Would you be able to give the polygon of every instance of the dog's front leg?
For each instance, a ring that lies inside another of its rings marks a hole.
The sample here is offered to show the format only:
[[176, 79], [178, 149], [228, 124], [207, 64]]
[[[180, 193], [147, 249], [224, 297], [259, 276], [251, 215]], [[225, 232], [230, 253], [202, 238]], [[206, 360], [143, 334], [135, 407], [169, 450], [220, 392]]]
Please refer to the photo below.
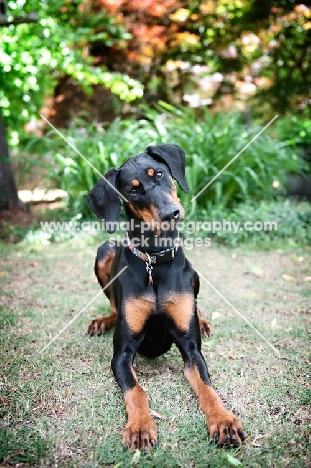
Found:
[[176, 332], [175, 337], [176, 343], [182, 354], [184, 361], [184, 374], [190, 385], [197, 395], [199, 400], [200, 406], [205, 414], [209, 430], [210, 441], [216, 443], [220, 446], [226, 446], [228, 445], [239, 446], [246, 436], [242, 428], [242, 425], [238, 418], [225, 409], [220, 398], [213, 388], [210, 379], [207, 366], [200, 350], [200, 346], [197, 339], [191, 339], [191, 335], [194, 336], [191, 332], [186, 334]]
[[131, 450], [140, 449], [146, 452], [152, 447], [156, 447], [157, 435], [156, 425], [149, 412], [149, 405], [146, 393], [138, 383], [132, 364], [139, 342], [132, 340], [132, 339], [121, 347], [118, 346], [115, 350], [114, 356], [112, 360], [112, 369], [119, 385], [123, 393], [127, 412], [128, 420], [123, 432], [123, 443], [129, 446]]

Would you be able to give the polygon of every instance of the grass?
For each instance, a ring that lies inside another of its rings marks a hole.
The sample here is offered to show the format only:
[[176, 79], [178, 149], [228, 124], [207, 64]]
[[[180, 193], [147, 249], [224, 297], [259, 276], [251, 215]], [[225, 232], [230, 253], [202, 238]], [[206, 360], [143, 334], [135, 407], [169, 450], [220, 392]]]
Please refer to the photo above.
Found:
[[101, 297], [83, 314], [41, 355], [40, 350], [99, 290], [93, 271], [93, 265], [96, 247], [88, 244], [82, 238], [71, 242], [41, 246], [20, 244], [1, 246], [0, 288], [0, 357], [2, 362], [0, 396], [4, 399], [0, 405], [0, 466], [117, 467], [247, 467], [305, 467], [309, 464], [311, 387], [310, 382], [310, 282], [306, 281], [310, 271], [311, 261], [310, 250], [255, 252], [242, 249], [211, 248], [203, 252], [199, 249], [186, 253], [193, 263], [231, 303], [237, 307], [281, 353], [281, 359], [206, 285], [202, 283], [199, 304], [204, 311], [204, 317], [212, 321], [215, 331], [213, 338], [203, 342], [203, 353], [208, 363], [213, 383], [229, 409], [235, 412], [242, 420], [249, 437], [243, 447], [235, 450], [221, 450], [209, 445], [205, 421], [194, 394], [183, 377], [181, 357], [175, 348], [155, 361], [136, 357], [135, 366], [139, 381], [148, 394], [152, 408], [163, 416], [158, 420], [159, 444], [155, 451], [147, 455], [123, 451], [121, 443], [122, 429], [126, 421], [122, 396], [110, 369], [113, 332], [99, 338], [90, 338], [84, 333], [90, 320], [109, 311], [107, 301]]

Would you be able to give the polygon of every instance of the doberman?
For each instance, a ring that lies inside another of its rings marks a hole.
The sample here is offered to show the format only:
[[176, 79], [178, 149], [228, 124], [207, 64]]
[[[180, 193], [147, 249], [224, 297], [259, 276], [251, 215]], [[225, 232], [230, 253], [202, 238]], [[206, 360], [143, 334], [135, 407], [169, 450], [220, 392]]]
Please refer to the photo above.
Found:
[[[112, 370], [124, 396], [128, 420], [123, 433], [123, 443], [134, 449], [138, 448], [146, 452], [156, 445], [157, 437], [156, 426], [150, 414], [147, 396], [139, 384], [132, 365], [136, 352], [150, 358], [162, 355], [175, 343], [184, 359], [184, 375], [198, 397], [200, 405], [205, 414], [209, 430], [210, 440], [221, 446], [238, 446], [247, 437], [238, 418], [226, 410], [212, 386], [207, 366], [201, 352], [201, 333], [210, 334], [211, 328], [200, 316], [196, 301], [199, 290], [199, 277], [179, 245], [178, 224], [184, 217], [184, 210], [177, 196], [174, 179], [185, 192], [189, 192], [185, 179], [186, 160], [184, 151], [177, 145], [165, 144], [146, 148], [146, 152], [128, 159], [119, 169], [112, 169], [93, 187], [88, 196], [88, 205], [97, 216], [104, 221], [108, 232], [114, 232], [119, 219], [121, 205], [119, 194], [125, 199], [124, 206], [128, 228], [127, 241], [118, 247], [108, 241], [99, 247], [95, 265], [95, 273], [111, 304], [111, 315], [93, 320], [88, 329], [89, 336], [99, 335], [115, 326], [113, 341], [114, 347]], [[128, 267], [115, 280], [114, 278], [124, 267]]]

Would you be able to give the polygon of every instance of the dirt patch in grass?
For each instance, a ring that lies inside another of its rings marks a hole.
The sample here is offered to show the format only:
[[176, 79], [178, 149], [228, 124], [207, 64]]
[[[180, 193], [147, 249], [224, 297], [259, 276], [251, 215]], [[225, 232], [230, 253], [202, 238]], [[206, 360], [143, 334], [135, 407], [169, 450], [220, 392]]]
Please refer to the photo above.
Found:
[[103, 337], [90, 338], [84, 333], [91, 319], [109, 311], [107, 299], [99, 297], [42, 355], [41, 350], [99, 290], [93, 271], [96, 247], [77, 242], [36, 248], [19, 245], [2, 247], [0, 275], [0, 338], [1, 342], [0, 401], [1, 428], [0, 433], [0, 460], [3, 466], [56, 466], [95, 467], [99, 466], [200, 467], [250, 466], [255, 467], [306, 467], [310, 462], [310, 407], [311, 403], [310, 360], [311, 285], [309, 281], [311, 261], [310, 250], [298, 251], [250, 252], [246, 250], [199, 249], [186, 253], [194, 265], [271, 343], [280, 353], [280, 357], [253, 331], [221, 297], [202, 281], [199, 303], [204, 317], [213, 322], [215, 336], [203, 342], [203, 350], [214, 385], [229, 408], [240, 417], [249, 436], [244, 446], [236, 450], [219, 450], [209, 444], [204, 418], [195, 396], [183, 377], [182, 360], [176, 348], [156, 360], [147, 360], [137, 356], [135, 366], [140, 383], [148, 394], [152, 408], [163, 417], [158, 421], [159, 445], [156, 451], [145, 456], [123, 452], [121, 442], [122, 429], [126, 421], [123, 400], [110, 368], [113, 332]]

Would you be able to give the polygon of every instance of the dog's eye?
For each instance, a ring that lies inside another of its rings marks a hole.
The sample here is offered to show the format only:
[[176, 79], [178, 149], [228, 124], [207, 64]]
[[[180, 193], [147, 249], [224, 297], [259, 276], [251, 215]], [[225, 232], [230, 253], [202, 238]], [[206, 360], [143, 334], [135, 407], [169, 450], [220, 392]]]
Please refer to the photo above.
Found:
[[156, 177], [157, 179], [161, 179], [163, 175], [163, 172], [161, 171], [157, 171], [156, 173]]
[[138, 189], [134, 187], [130, 189], [129, 193], [133, 195], [138, 193]]

